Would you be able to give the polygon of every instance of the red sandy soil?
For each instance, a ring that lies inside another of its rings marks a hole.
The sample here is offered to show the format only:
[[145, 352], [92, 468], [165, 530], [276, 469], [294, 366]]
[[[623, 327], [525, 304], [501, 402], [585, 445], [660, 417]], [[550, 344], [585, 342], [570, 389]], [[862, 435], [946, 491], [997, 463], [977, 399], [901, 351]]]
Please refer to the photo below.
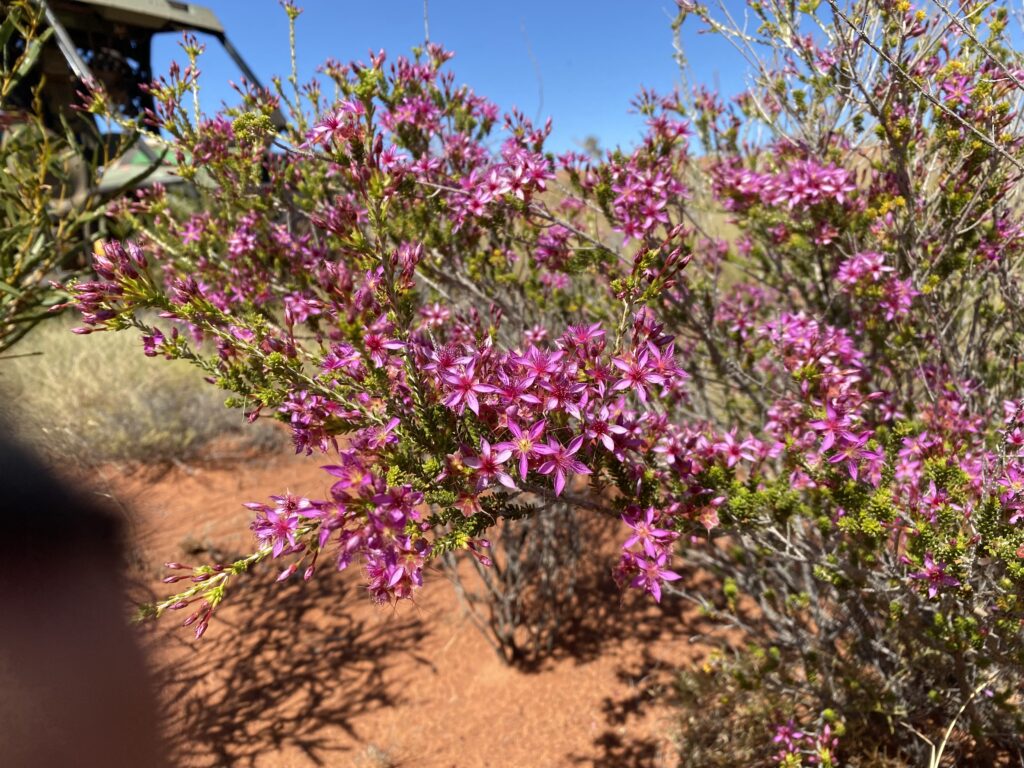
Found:
[[[430, 572], [417, 598], [395, 606], [374, 606], [360, 586], [358, 568], [339, 574], [326, 567], [310, 582], [274, 583], [276, 570], [264, 567], [232, 588], [203, 640], [196, 642], [174, 613], [140, 630], [163, 706], [165, 731], [175, 764], [184, 768], [347, 766], [495, 767], [614, 766], [649, 768], [677, 765], [672, 745], [673, 711], [668, 702], [674, 670], [700, 659], [710, 646], [698, 642], [709, 629], [681, 604], [668, 601], [659, 606], [640, 594], [621, 595], [608, 577], [612, 555], [582, 585], [584, 608], [545, 661], [526, 670], [505, 665], [469, 618], [441, 570]], [[165, 595], [169, 588], [161, 583], [164, 561], [207, 562], [243, 554], [252, 543], [248, 529], [251, 513], [240, 504], [287, 490], [322, 499], [329, 484], [316, 459], [297, 457], [213, 466], [178, 467], [159, 475], [149, 471], [120, 476], [109, 470], [111, 495], [128, 517], [132, 545], [130, 573], [141, 595]]]

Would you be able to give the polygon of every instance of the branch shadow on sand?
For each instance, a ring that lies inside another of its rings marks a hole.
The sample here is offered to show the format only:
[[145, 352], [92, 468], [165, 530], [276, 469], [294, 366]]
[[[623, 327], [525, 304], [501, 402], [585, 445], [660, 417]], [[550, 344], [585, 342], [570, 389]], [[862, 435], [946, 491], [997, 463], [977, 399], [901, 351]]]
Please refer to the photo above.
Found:
[[[705, 617], [691, 604], [667, 592], [658, 603], [647, 594], [635, 588], [622, 588], [613, 578], [612, 569], [618, 553], [608, 545], [609, 540], [614, 546], [617, 529], [605, 521], [596, 521], [596, 538], [606, 540], [576, 563], [571, 589], [564, 589], [555, 603], [527, 588], [511, 599], [516, 602], [519, 627], [514, 648], [498, 652], [514, 669], [527, 674], [539, 673], [566, 662], [582, 665], [596, 660], [615, 648], [625, 646], [638, 649], [665, 642], [689, 644], [719, 632], [721, 627]], [[475, 613], [478, 625], [495, 647], [501, 631], [497, 612], [489, 613], [488, 591], [467, 566], [468, 558], [464, 558], [458, 581], [462, 588], [463, 606], [471, 615]], [[530, 627], [539, 628], [546, 642], [534, 642]]]
[[[585, 753], [566, 755], [566, 765], [585, 765], [600, 768], [660, 768], [674, 763], [669, 731], [651, 734], [650, 729], [637, 727], [653, 709], [662, 709], [671, 698], [676, 677], [684, 664], [704, 657], [712, 645], [720, 645], [729, 632], [678, 595], [666, 592], [659, 604], [640, 590], [619, 587], [612, 575], [615, 550], [602, 550], [578, 561], [573, 588], [559, 605], [557, 626], [547, 647], [536, 653], [527, 645], [529, 634], [520, 633], [524, 640], [506, 661], [522, 674], [540, 674], [565, 664], [586, 665], [610, 654], [616, 657], [616, 674], [622, 685], [603, 699], [600, 717], [603, 721]], [[551, 603], [531, 604], [532, 592], [522, 595], [521, 616], [527, 625], [541, 616]], [[476, 601], [466, 608], [475, 610], [486, 621], [485, 592], [477, 581]], [[610, 526], [599, 534], [614, 543], [615, 528]], [[697, 582], [706, 580], [706, 575], [690, 572], [687, 577]], [[461, 576], [461, 584], [470, 587], [470, 578]]]
[[569, 756], [571, 764], [607, 768], [660, 768], [674, 763], [666, 752], [669, 732], [653, 736], [634, 727], [647, 715], [649, 708], [662, 706], [670, 699], [673, 683], [685, 658], [697, 659], [707, 652], [710, 635], [717, 634], [718, 628], [679, 598], [666, 594], [658, 604], [648, 596], [629, 589], [623, 594], [606, 569], [602, 572], [587, 574], [578, 587], [579, 603], [572, 619], [553, 650], [553, 656], [570, 656], [579, 663], [585, 663], [605, 653], [614, 644], [627, 650], [617, 667], [616, 676], [627, 690], [604, 698], [602, 705], [603, 727], [594, 738], [588, 754]]
[[[712, 648], [736, 643], [736, 634], [700, 611], [694, 604], [667, 590], [659, 603], [640, 590], [620, 587], [612, 576], [610, 556], [598, 556], [581, 560], [572, 601], [548, 655], [516, 664], [524, 672], [540, 672], [550, 664], [568, 661], [578, 664], [587, 664], [611, 652], [617, 656], [616, 676], [623, 686], [603, 700], [601, 711], [603, 723], [586, 754], [567, 755], [567, 763], [596, 768], [660, 768], [677, 763], [677, 757], [671, 743], [673, 725], [669, 724], [654, 733], [636, 726], [653, 711], [674, 700], [674, 687], [679, 673], [686, 664], [702, 659]], [[707, 574], [688, 568], [684, 577], [692, 585], [715, 589]]]
[[364, 594], [357, 595], [350, 579], [335, 576], [278, 585], [267, 572], [259, 572], [235, 588], [203, 639], [195, 643], [189, 631], [170, 623], [154, 625], [150, 645], [166, 646], [152, 664], [154, 681], [165, 701], [178, 701], [164, 727], [171, 755], [188, 755], [190, 762], [244, 768], [255, 765], [259, 756], [297, 748], [315, 765], [338, 765], [339, 755], [361, 740], [352, 721], [363, 713], [397, 705], [396, 687], [386, 679], [391, 660], [399, 656], [430, 666], [415, 650], [428, 632], [417, 617], [393, 617], [379, 621]]
[[594, 768], [661, 768], [674, 763], [666, 752], [667, 739], [672, 733], [664, 733], [660, 739], [631, 732], [632, 723], [646, 715], [648, 708], [663, 703], [677, 670], [660, 660], [647, 648], [642, 648], [637, 659], [620, 666], [616, 673], [619, 680], [628, 686], [629, 691], [626, 695], [605, 697], [602, 708], [606, 727], [593, 739], [593, 753], [584, 756], [574, 755], [570, 758], [575, 765], [585, 765]]

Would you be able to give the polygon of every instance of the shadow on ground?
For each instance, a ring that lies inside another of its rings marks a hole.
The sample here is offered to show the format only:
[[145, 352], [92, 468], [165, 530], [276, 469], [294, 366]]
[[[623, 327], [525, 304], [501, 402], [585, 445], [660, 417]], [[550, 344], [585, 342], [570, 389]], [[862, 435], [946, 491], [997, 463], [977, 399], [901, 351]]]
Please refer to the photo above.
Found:
[[[394, 685], [388, 686], [385, 675], [394, 657], [416, 658], [416, 648], [427, 632], [417, 618], [396, 618], [382, 623], [367, 610], [368, 618], [356, 618], [349, 609], [356, 602], [369, 603], [364, 594], [354, 595], [350, 579], [334, 577], [281, 585], [261, 573], [239, 585], [211, 625], [208, 635], [196, 643], [189, 632], [169, 623], [155, 625], [153, 641], [176, 646], [153, 674], [165, 700], [183, 700], [184, 706], [173, 707], [174, 719], [165, 723], [169, 751], [204, 764], [244, 768], [255, 765], [259, 755], [275, 754], [285, 747], [298, 748], [316, 765], [339, 765], [340, 742], [361, 740], [351, 722], [365, 712], [397, 704]], [[352, 738], [340, 740], [340, 730]]]
[[[621, 589], [612, 576], [612, 567], [618, 560], [619, 521], [598, 518], [587, 520], [587, 532], [593, 539], [583, 550], [575, 568], [575, 583], [572, 590], [549, 589], [546, 597], [534, 585], [550, 576], [551, 568], [526, 561], [504, 568], [505, 578], [498, 577], [501, 569], [481, 567], [466, 554], [461, 557], [456, 577], [450, 567], [447, 575], [462, 587], [463, 605], [497, 652], [517, 670], [527, 674], [541, 673], [564, 663], [587, 664], [622, 645], [642, 647], [669, 640], [689, 643], [691, 639], [715, 631], [715, 626], [700, 617], [698, 611], [667, 593], [659, 605], [647, 594], [631, 588]], [[512, 635], [510, 626], [519, 627]], [[521, 572], [536, 571], [524, 577]]]
[[[606, 768], [659, 768], [675, 764], [670, 744], [671, 726], [653, 736], [636, 727], [652, 708], [662, 708], [670, 700], [680, 657], [691, 659], [705, 655], [710, 644], [723, 640], [723, 629], [678, 596], [666, 593], [660, 603], [636, 589], [621, 589], [611, 574], [615, 556], [604, 551], [584, 557], [578, 567], [572, 598], [560, 606], [558, 627], [548, 650], [542, 653], [520, 652], [511, 665], [524, 674], [540, 674], [566, 663], [584, 665], [612, 653], [618, 660], [616, 674], [627, 692], [605, 697], [602, 706], [603, 723], [588, 752], [567, 757], [568, 763]], [[527, 623], [537, 610], [527, 597], [522, 598], [521, 615]], [[475, 576], [459, 577], [466, 590], [473, 590]], [[477, 601], [476, 608], [486, 620], [486, 608]], [[603, 538], [614, 537], [615, 529], [602, 532]], [[478, 599], [485, 591], [481, 586], [476, 594]]]
[[622, 664], [617, 673], [620, 680], [629, 686], [628, 696], [606, 697], [602, 708], [605, 720], [605, 728], [593, 741], [595, 754], [572, 757], [573, 764], [592, 766], [596, 768], [661, 768], [674, 763], [665, 752], [667, 744], [666, 738], [642, 737], [630, 732], [631, 723], [645, 715], [649, 707], [663, 703], [676, 671], [658, 658], [644, 647], [640, 657], [631, 664]]
[[[487, 680], [506, 680], [483, 661], [483, 643], [459, 642], [457, 654], [472, 649], [467, 657], [444, 656], [452, 637], [477, 630], [453, 618], [454, 601], [442, 600], [447, 616], [431, 611], [390, 612], [371, 605], [356, 573], [326, 573], [307, 583], [297, 579], [279, 585], [265, 567], [233, 587], [205, 637], [198, 642], [170, 616], [145, 628], [147, 645], [157, 649], [155, 676], [165, 707], [168, 750], [195, 768], [256, 768], [279, 755], [290, 754], [288, 765], [400, 766], [390, 753], [372, 761], [376, 740], [400, 756], [416, 753], [401, 738], [368, 731], [368, 716], [424, 699], [422, 689], [408, 689], [409, 681], [421, 679], [415, 671], [456, 676], [448, 681], [458, 694], [451, 701], [464, 700], [466, 690], [487, 690]], [[704, 655], [694, 642], [712, 627], [678, 598], [667, 595], [660, 605], [634, 590], [621, 591], [610, 575], [614, 557], [602, 552], [586, 557], [550, 652], [523, 660], [512, 669], [537, 683], [532, 688], [513, 686], [519, 695], [544, 695], [544, 686], [589, 679], [586, 669], [576, 678], [566, 670], [594, 663], [614, 670], [620, 684], [596, 692], [583, 716], [594, 719], [593, 730], [580, 731], [556, 764], [632, 768], [661, 768], [672, 764], [667, 726], [650, 728], [650, 717], [663, 708], [679, 661]], [[477, 716], [437, 693], [427, 699], [471, 719]], [[397, 727], [424, 727], [422, 716]], [[462, 735], [446, 731], [444, 736], [457, 745]], [[506, 719], [499, 727], [515, 730], [519, 723]], [[431, 590], [450, 589], [436, 577]]]

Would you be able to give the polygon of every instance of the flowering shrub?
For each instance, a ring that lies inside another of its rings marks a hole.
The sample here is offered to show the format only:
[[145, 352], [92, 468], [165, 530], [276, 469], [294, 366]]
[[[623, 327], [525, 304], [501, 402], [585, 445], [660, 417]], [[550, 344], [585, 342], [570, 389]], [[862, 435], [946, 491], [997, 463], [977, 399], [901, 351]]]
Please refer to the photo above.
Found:
[[[706, 89], [637, 98], [648, 127], [638, 146], [600, 158], [544, 152], [549, 130], [455, 86], [443, 48], [429, 44], [411, 57], [322, 67], [337, 98], [325, 100], [319, 83], [277, 82], [273, 93], [245, 92], [244, 107], [205, 119], [187, 103], [197, 76], [198, 46], [186, 41], [191, 64], [152, 86], [159, 108], [148, 121], [171, 137], [182, 176], [195, 181], [201, 204], [185, 215], [160, 189], [117, 212], [138, 239], [108, 244], [95, 263], [98, 279], [72, 287], [87, 330], [139, 328], [145, 353], [194, 361], [254, 419], [267, 414], [290, 424], [297, 451], [324, 454], [333, 484], [327, 499], [284, 494], [253, 504], [256, 550], [235, 564], [168, 565], [187, 588], [149, 608], [156, 615], [175, 609], [200, 637], [234, 577], [263, 560], [277, 561], [281, 579], [362, 563], [373, 599], [387, 601], [412, 596], [429, 561], [458, 550], [489, 563], [488, 530], [501, 520], [542, 516], [564, 505], [624, 521], [617, 581], [659, 598], [678, 592], [762, 639], [772, 662], [755, 678], [758, 689], [789, 703], [765, 738], [761, 759], [786, 765], [835, 764], [870, 741], [912, 760], [927, 754], [927, 741], [986, 765], [1002, 752], [1020, 753], [1024, 539], [1024, 404], [1018, 360], [1021, 328], [1020, 104], [1024, 71], [1007, 41], [1005, 7], [864, 1], [793, 4], [768, 1], [749, 6], [760, 27], [741, 31], [706, 8], [681, 4], [676, 30], [690, 14], [734, 42], [752, 65], [752, 88], [728, 104]], [[700, 566], [719, 577], [717, 595], [686, 586], [679, 570]], [[277, 108], [292, 114], [288, 129], [278, 137], [269, 118]], [[713, 227], [724, 211], [728, 236]]]

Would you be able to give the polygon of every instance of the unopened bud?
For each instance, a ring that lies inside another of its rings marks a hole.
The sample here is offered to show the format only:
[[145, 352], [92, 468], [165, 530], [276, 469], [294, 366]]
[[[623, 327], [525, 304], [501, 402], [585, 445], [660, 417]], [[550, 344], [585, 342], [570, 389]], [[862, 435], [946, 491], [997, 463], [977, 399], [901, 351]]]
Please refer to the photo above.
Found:
[[127, 254], [131, 261], [141, 268], [145, 268], [147, 265], [147, 260], [140, 246], [135, 242], [129, 241], [127, 245]]

